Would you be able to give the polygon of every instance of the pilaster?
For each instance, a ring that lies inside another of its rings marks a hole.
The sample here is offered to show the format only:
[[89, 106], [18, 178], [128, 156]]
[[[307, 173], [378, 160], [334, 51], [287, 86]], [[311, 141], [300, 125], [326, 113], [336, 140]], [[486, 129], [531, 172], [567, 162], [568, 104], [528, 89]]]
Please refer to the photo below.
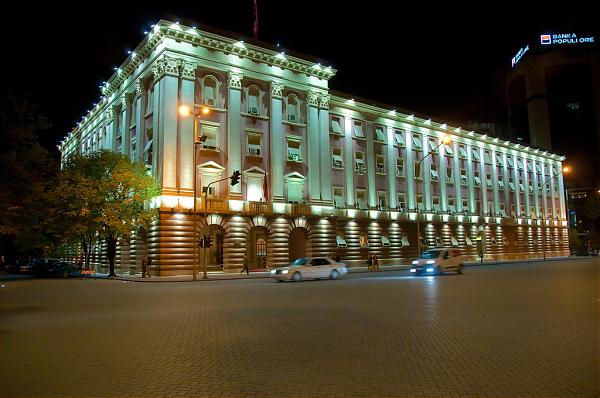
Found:
[[322, 93], [319, 98], [319, 142], [320, 164], [321, 169], [320, 176], [320, 186], [321, 198], [324, 204], [333, 204], [333, 192], [331, 171], [332, 169], [331, 160], [332, 162], [329, 133], [329, 102], [330, 96], [326, 93]]
[[270, 146], [270, 155], [269, 159], [270, 165], [270, 186], [272, 200], [275, 202], [284, 202], [284, 181], [283, 174], [285, 162], [285, 152], [279, 149], [285, 147], [282, 124], [282, 92], [284, 87], [282, 83], [276, 82], [271, 82], [270, 87], [271, 96], [270, 97]]
[[[232, 71], [228, 74], [227, 117], [227, 157], [228, 161], [227, 168], [227, 173], [230, 175], [233, 171], [237, 170], [241, 171], [242, 166], [241, 157], [241, 145], [242, 139], [240, 138], [241, 132], [241, 92], [243, 75], [238, 72]], [[241, 183], [234, 186], [229, 185], [229, 199], [242, 199]]]
[[308, 173], [308, 180], [309, 198], [312, 203], [321, 203], [320, 178], [319, 133], [319, 112], [318, 110], [320, 93], [312, 90], [307, 93], [307, 133]]

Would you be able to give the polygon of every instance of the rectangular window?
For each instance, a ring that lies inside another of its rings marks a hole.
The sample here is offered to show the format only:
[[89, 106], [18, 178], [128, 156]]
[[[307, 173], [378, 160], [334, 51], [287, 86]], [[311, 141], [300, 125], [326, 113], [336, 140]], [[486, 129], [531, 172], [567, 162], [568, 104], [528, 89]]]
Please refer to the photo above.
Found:
[[530, 181], [528, 184], [528, 187], [529, 193], [533, 193], [533, 185]]
[[524, 185], [524, 181], [521, 179], [519, 179], [519, 188], [520, 192], [524, 192], [525, 190]]
[[452, 214], [456, 213], [455, 198], [453, 197], [448, 197], [448, 209], [451, 214]]
[[469, 209], [468, 199], [462, 199], [462, 209], [463, 213], [468, 213]]
[[453, 151], [451, 146], [447, 144], [445, 144], [444, 147], [444, 152], [446, 156], [453, 156]]
[[383, 126], [376, 126], [375, 129], [374, 140], [377, 142], [385, 143], [386, 141], [385, 134], [384, 130], [385, 131]]
[[366, 194], [364, 189], [356, 189], [356, 208], [359, 209], [367, 209]]
[[467, 170], [463, 168], [461, 168], [460, 171], [461, 185], [467, 185]]
[[484, 162], [487, 164], [491, 164], [492, 162], [491, 154], [489, 150], [484, 150]]
[[434, 151], [435, 150], [437, 146], [436, 139], [434, 138], [429, 138], [428, 140], [430, 151]]
[[498, 189], [501, 191], [505, 190], [504, 189], [504, 184], [503, 177], [502, 175], [498, 175]]
[[523, 160], [521, 158], [517, 158], [517, 166], [519, 170], [523, 170]]
[[422, 151], [423, 149], [422, 145], [421, 138], [419, 135], [415, 134], [413, 134], [412, 139], [412, 148], [417, 151]]
[[486, 176], [486, 185], [487, 189], [492, 189], [493, 185], [492, 184], [492, 175], [489, 173], [487, 173]]
[[401, 147], [405, 147], [404, 131], [402, 130], [394, 130], [394, 133], [396, 145], [400, 146]]
[[397, 205], [399, 210], [401, 211], [405, 211], [407, 208], [406, 201], [406, 197], [405, 193], [397, 193]]
[[261, 148], [262, 140], [262, 134], [254, 134], [248, 133], [247, 136], [247, 145], [248, 155], [253, 156], [257, 156], [262, 157], [262, 146]]
[[379, 174], [385, 174], [385, 156], [383, 155], [376, 155], [376, 173]]
[[389, 239], [385, 236], [382, 235], [381, 238], [381, 242], [383, 247], [387, 247], [391, 246]]
[[151, 86], [146, 92], [146, 105], [145, 114], [148, 115], [152, 113], [153, 111], [154, 91], [153, 85], [151, 84], [149, 85]]
[[458, 149], [459, 153], [458, 154], [460, 159], [465, 159], [467, 158], [467, 154], [465, 145], [464, 144], [460, 144], [458, 145]]
[[507, 155], [506, 157], [507, 167], [512, 169], [513, 167], [514, 169], [513, 157], [511, 155]]
[[405, 176], [404, 163], [404, 159], [402, 158], [397, 158], [396, 163], [396, 176], [400, 177], [404, 177]]
[[454, 183], [453, 172], [453, 168], [451, 167], [447, 167], [446, 170], [446, 181], [448, 184], [452, 184]]
[[536, 165], [536, 169], [538, 173], [538, 174], [542, 174], [542, 164], [539, 162], [537, 162]]
[[498, 166], [502, 166], [503, 164], [503, 157], [501, 153], [496, 153], [496, 162]]
[[287, 150], [287, 160], [293, 162], [302, 162], [301, 144], [301, 140], [299, 139], [288, 137], [287, 142], [288, 147]]
[[288, 203], [299, 203], [302, 201], [303, 193], [303, 185], [299, 183], [289, 182], [287, 183]]
[[154, 129], [150, 128], [146, 130], [146, 143], [144, 147], [143, 154], [143, 160], [145, 165], [148, 166], [152, 166], [153, 162], [153, 130]]
[[365, 135], [364, 135], [362, 122], [358, 121], [354, 121], [353, 124], [354, 132], [354, 136], [358, 138], [365, 138]]
[[473, 172], [474, 178], [474, 185], [477, 187], [481, 186], [481, 182], [480, 175], [479, 171], [475, 171]]
[[331, 132], [334, 134], [339, 135], [343, 135], [341, 125], [341, 119], [338, 117], [332, 117], [331, 122]]
[[438, 181], [439, 179], [438, 170], [438, 166], [435, 164], [431, 164], [430, 167], [431, 180], [434, 181]]
[[509, 181], [508, 183], [509, 187], [509, 191], [512, 192], [516, 191], [515, 190], [514, 179], [511, 177], [509, 177]]
[[387, 208], [387, 193], [384, 191], [378, 191], [377, 193], [377, 197], [378, 209], [381, 210], [386, 210]]
[[475, 162], [479, 162], [480, 160], [480, 155], [479, 148], [472, 147], [472, 160]]
[[531, 162], [531, 160], [527, 160], [526, 165], [527, 163], [527, 171], [531, 173], [532, 172], [533, 172], [532, 160]]
[[343, 187], [334, 187], [333, 191], [334, 197], [334, 206], [337, 208], [344, 208], [345, 206], [343, 194]]
[[364, 155], [364, 152], [359, 151], [355, 151], [354, 153], [355, 159], [355, 170], [358, 175], [364, 175], [366, 171]]
[[332, 149], [332, 167], [338, 169], [342, 169], [344, 168], [343, 155], [342, 148], [334, 147]]
[[209, 125], [201, 125], [201, 135], [207, 138], [204, 141], [200, 146], [201, 149], [212, 150], [219, 150], [218, 141], [218, 127]]
[[336, 235], [336, 241], [337, 247], [347, 247], [347, 245], [346, 241], [343, 237], [338, 235], [337, 237]]
[[416, 196], [417, 206], [417, 210], [420, 212], [424, 212], [425, 210], [423, 199], [423, 195], [420, 194]]
[[414, 178], [418, 180], [420, 180], [422, 179], [421, 172], [421, 164], [417, 161], [415, 161], [414, 166]]
[[433, 210], [437, 213], [441, 213], [440, 198], [436, 196], [433, 196], [432, 199], [432, 206]]
[[502, 217], [506, 218], [507, 216], [504, 203], [499, 203], [499, 209], [501, 217]]

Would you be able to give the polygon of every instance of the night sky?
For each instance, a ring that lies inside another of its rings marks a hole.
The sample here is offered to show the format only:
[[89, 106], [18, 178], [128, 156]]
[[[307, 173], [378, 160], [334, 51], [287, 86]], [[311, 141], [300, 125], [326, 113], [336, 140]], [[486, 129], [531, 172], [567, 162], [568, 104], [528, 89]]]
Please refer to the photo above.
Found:
[[[521, 3], [479, 3], [477, 7], [455, 5], [445, 6], [430, 2], [390, 2], [368, 1], [359, 6], [349, 2], [259, 0], [259, 39], [266, 42], [280, 43], [281, 47], [310, 55], [337, 69], [339, 73], [329, 82], [332, 89], [460, 124], [473, 120], [488, 122], [505, 120], [503, 71], [510, 67], [510, 61], [520, 47], [536, 34], [564, 30], [583, 31], [595, 28], [595, 14], [583, 7], [544, 4], [537, 9], [524, 9]], [[100, 97], [99, 84], [113, 75], [112, 66], [120, 65], [127, 56], [126, 50], [135, 48], [143, 37], [143, 31], [159, 19], [172, 15], [197, 21], [200, 30], [204, 24], [252, 37], [253, 9], [251, 0], [242, 1], [191, 2], [185, 7], [166, 7], [162, 4], [133, 7], [124, 3], [96, 2], [78, 6], [61, 7], [55, 3], [43, 7], [25, 1], [2, 20], [4, 72], [0, 88], [18, 95], [27, 95], [50, 120], [52, 127], [43, 137], [44, 144], [52, 149]]]

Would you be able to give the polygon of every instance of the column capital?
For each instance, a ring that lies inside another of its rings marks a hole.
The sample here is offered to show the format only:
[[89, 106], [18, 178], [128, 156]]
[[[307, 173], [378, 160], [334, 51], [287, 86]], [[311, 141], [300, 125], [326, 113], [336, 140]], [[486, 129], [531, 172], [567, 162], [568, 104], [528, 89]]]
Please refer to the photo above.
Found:
[[152, 67], [152, 72], [154, 76], [155, 81], [160, 79], [165, 75], [176, 77], [180, 77], [180, 65], [181, 61], [175, 58], [167, 56], [163, 56], [161, 59], [157, 60], [155, 64]]
[[283, 84], [278, 82], [272, 81], [270, 84], [271, 93], [271, 97], [276, 98], [281, 98], [282, 96], [282, 92], [284, 88]]
[[317, 107], [319, 106], [319, 102], [320, 92], [311, 90], [308, 91], [307, 101], [309, 106], [313, 106]]
[[113, 106], [112, 108], [106, 110], [105, 113], [105, 119], [107, 123], [109, 123], [113, 121], [116, 114], [116, 110]]
[[181, 60], [180, 63], [180, 67], [179, 65], [181, 77], [183, 79], [190, 80], [194, 80], [195, 78], [195, 74], [197, 66], [197, 64], [192, 62]]
[[141, 95], [143, 91], [142, 86], [142, 81], [139, 77], [135, 82], [134, 84], [135, 88], [135, 91], [137, 95]]
[[238, 72], [230, 71], [228, 75], [228, 87], [231, 88], [237, 89], [241, 89], [243, 76], [242, 74]]
[[329, 108], [329, 104], [330, 96], [328, 93], [322, 93], [319, 98], [319, 106], [323, 108]]

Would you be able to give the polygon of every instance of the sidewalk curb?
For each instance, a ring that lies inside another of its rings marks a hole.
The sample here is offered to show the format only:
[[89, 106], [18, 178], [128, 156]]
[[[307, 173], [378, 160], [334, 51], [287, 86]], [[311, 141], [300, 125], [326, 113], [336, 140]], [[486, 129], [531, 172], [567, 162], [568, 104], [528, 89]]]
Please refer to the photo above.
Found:
[[[141, 283], [170, 283], [197, 282], [225, 281], [234, 280], [263, 279], [270, 278], [270, 272], [257, 272], [253, 275], [237, 275], [234, 273], [229, 274], [225, 273], [216, 275], [209, 275], [209, 279], [203, 279], [200, 275], [195, 282], [190, 275], [174, 276], [154, 276], [149, 278], [135, 277], [126, 277], [120, 276], [114, 277], [110, 277], [106, 274], [97, 274], [84, 277], [87, 279], [99, 279]], [[478, 261], [471, 261], [465, 262], [465, 266], [476, 266], [495, 265], [538, 262], [551, 261], [562, 261], [576, 259], [586, 259], [595, 257], [583, 256], [564, 256], [562, 257], [554, 257], [545, 259], [522, 259], [485, 261], [481, 263]], [[410, 270], [411, 264], [403, 264], [401, 265], [389, 265], [381, 266], [379, 272], [404, 271]], [[368, 269], [365, 265], [364, 267], [353, 267], [348, 269], [348, 274], [361, 273], [369, 273]], [[181, 278], [171, 280], [169, 278]]]

